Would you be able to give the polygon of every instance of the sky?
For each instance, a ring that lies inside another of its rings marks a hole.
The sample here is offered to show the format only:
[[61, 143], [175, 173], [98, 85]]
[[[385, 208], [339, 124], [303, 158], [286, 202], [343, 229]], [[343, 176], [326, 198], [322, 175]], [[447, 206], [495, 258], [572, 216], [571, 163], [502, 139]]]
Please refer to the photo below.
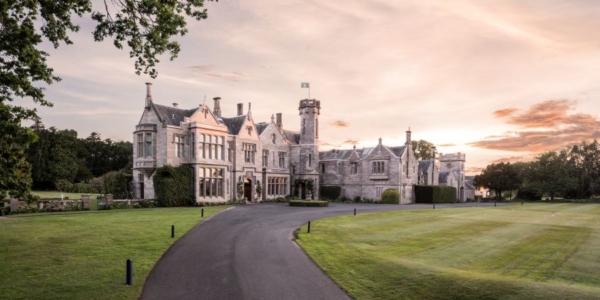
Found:
[[[94, 42], [92, 34], [95, 25], [88, 15], [75, 20], [82, 30], [71, 35], [74, 44], [53, 49], [48, 42], [41, 45], [50, 55], [47, 62], [63, 80], [46, 88], [47, 98], [55, 104], [53, 108], [37, 107], [45, 126], [76, 130], [81, 138], [98, 131], [104, 138], [130, 141], [143, 110], [146, 91], [145, 82], [152, 82], [154, 103], [168, 105], [178, 103], [180, 108], [193, 108], [205, 102], [212, 108], [212, 97], [221, 97], [222, 116], [235, 116], [237, 103], [251, 104], [255, 121], [271, 121], [271, 114], [282, 113], [284, 129], [299, 129], [298, 101], [308, 97], [308, 90], [299, 88], [301, 82], [310, 82], [310, 97], [321, 101], [320, 130], [321, 149], [375, 147], [380, 137], [387, 146], [403, 145], [409, 126], [414, 140], [423, 139], [435, 144], [441, 153], [466, 152], [467, 174], [476, 174], [489, 163], [532, 159], [537, 153], [559, 149], [586, 139], [599, 138], [600, 80], [600, 7], [597, 0], [457, 0], [453, 1], [405, 0], [338, 1], [296, 0], [221, 0], [207, 3], [208, 19], [188, 22], [189, 33], [176, 39], [182, 45], [179, 57], [172, 61], [165, 55], [158, 66], [159, 77], [137, 76], [127, 50], [117, 50], [109, 40], [102, 43]], [[32, 107], [31, 100], [19, 99], [14, 103]], [[103, 9], [103, 1], [93, 0], [95, 10]]]

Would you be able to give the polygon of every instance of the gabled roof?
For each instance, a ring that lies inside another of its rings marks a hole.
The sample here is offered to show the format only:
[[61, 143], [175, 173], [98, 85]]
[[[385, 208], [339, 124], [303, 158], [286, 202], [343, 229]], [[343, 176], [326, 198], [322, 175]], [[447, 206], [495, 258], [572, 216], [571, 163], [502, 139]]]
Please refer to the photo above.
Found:
[[470, 189], [474, 190], [476, 189], [472, 182], [468, 181], [465, 181], [465, 185], [466, 189]]
[[447, 183], [448, 175], [449, 177], [452, 172], [450, 171], [444, 171], [439, 173], [439, 183]]
[[255, 124], [259, 137], [266, 128], [267, 128], [270, 123], [262, 122], [261, 123]]
[[286, 140], [290, 142], [292, 144], [299, 144], [300, 140], [300, 136], [299, 132], [296, 132], [284, 129], [283, 131], [282, 129], [282, 134]]
[[174, 107], [166, 106], [158, 104], [152, 103], [152, 105], [158, 116], [160, 121], [168, 125], [179, 126], [183, 122], [185, 117], [191, 117], [198, 108], [190, 109], [187, 110]]
[[394, 147], [387, 147], [395, 156], [400, 157], [402, 156], [406, 148], [406, 146], [396, 146]]
[[237, 135], [244, 124], [246, 119], [246, 115], [241, 115], [231, 118], [221, 118], [224, 124], [227, 126], [229, 135], [230, 134]]
[[424, 172], [422, 173], [428, 172], [430, 167], [431, 167], [431, 160], [419, 160], [419, 168], [418, 166], [419, 172]]

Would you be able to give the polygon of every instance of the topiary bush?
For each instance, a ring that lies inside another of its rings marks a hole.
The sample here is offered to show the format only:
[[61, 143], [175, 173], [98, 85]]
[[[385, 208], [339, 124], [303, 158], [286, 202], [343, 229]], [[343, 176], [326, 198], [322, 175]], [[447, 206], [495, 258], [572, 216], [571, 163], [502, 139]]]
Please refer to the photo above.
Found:
[[153, 179], [156, 200], [158, 205], [163, 207], [184, 206], [195, 205], [195, 200], [193, 194], [193, 184], [192, 167], [189, 165], [182, 165], [178, 167], [166, 166], [157, 169]]
[[397, 189], [393, 189], [389, 188], [391, 189], [386, 189], [382, 194], [382, 198], [381, 203], [384, 204], [399, 204], [399, 200], [400, 196], [398, 191]]
[[456, 188], [448, 186], [425, 186], [416, 185], [414, 188], [416, 198], [415, 203], [456, 203], [457, 200], [456, 195]]
[[289, 202], [289, 206], [308, 207], [327, 207], [329, 203], [328, 201], [313, 201], [295, 200], [290, 200]]

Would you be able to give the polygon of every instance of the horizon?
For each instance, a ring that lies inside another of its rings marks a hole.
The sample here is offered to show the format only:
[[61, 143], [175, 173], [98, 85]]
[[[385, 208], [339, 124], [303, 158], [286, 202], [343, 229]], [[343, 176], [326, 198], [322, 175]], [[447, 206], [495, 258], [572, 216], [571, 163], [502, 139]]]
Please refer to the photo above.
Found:
[[96, 131], [105, 139], [130, 141], [143, 110], [146, 91], [144, 82], [152, 82], [154, 103], [170, 106], [175, 101], [184, 109], [193, 108], [204, 102], [212, 109], [212, 97], [220, 97], [223, 116], [235, 116], [237, 103], [244, 103], [244, 113], [251, 101], [254, 118], [260, 122], [270, 122], [271, 114], [282, 113], [284, 128], [292, 130], [299, 128], [298, 101], [307, 97], [307, 90], [299, 88], [301, 82], [310, 82], [310, 97], [322, 101], [320, 137], [323, 151], [333, 148], [374, 147], [381, 137], [386, 146], [404, 145], [406, 128], [412, 128], [412, 140], [426, 140], [436, 145], [441, 153], [466, 152], [467, 174], [474, 174], [491, 162], [529, 160], [539, 153], [598, 138], [598, 104], [600, 100], [600, 20], [600, 8], [591, 1], [532, 1], [524, 4], [517, 1], [463, 1], [448, 3], [441, 1], [405, 1], [401, 3], [348, 1], [342, 4], [287, 0], [276, 3], [256, 0], [207, 2], [208, 19], [201, 21], [188, 20], [189, 33], [176, 39], [181, 43], [181, 53], [173, 62], [164, 56], [157, 67], [159, 74], [156, 79], [134, 73], [133, 61], [126, 51], [117, 50], [110, 41], [95, 43], [91, 34], [95, 24], [88, 15], [74, 21], [81, 26], [80, 32], [70, 34], [75, 45], [61, 45], [57, 51], [45, 41], [42, 48], [49, 53], [48, 63], [63, 80], [46, 88], [47, 99], [55, 103], [53, 108], [39, 107], [27, 99], [14, 99], [13, 104], [37, 108], [45, 126], [76, 130], [82, 139]]

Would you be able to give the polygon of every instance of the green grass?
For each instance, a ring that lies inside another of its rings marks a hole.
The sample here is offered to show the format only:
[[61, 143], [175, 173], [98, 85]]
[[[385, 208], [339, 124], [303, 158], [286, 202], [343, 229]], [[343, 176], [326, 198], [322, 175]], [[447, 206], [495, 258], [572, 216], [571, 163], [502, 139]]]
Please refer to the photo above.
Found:
[[[16, 215], [0, 221], [0, 298], [5, 299], [138, 299], [145, 279], [154, 265], [171, 244], [201, 221], [199, 208], [155, 208], [63, 213], [53, 213], [29, 215]], [[134, 268], [133, 286], [125, 286], [125, 263], [128, 258], [132, 259]], [[205, 218], [226, 208], [226, 207], [205, 208]], [[175, 239], [171, 239], [171, 225], [175, 225], [176, 231]]]
[[600, 208], [600, 204], [528, 204], [521, 206], [401, 211], [343, 216], [313, 221], [310, 234], [306, 234], [306, 226], [300, 229], [297, 242], [326, 273], [354, 298], [359, 299], [600, 299], [600, 287]]
[[[35, 195], [40, 196], [41, 199], [53, 198], [54, 199], [60, 199], [61, 197], [61, 192], [59, 191], [32, 191], [32, 194]], [[64, 197], [68, 197], [70, 201], [71, 200], [80, 200], [83, 193], [63, 193]], [[87, 194], [90, 195], [90, 199], [94, 199], [95, 200], [97, 196], [102, 194]]]

